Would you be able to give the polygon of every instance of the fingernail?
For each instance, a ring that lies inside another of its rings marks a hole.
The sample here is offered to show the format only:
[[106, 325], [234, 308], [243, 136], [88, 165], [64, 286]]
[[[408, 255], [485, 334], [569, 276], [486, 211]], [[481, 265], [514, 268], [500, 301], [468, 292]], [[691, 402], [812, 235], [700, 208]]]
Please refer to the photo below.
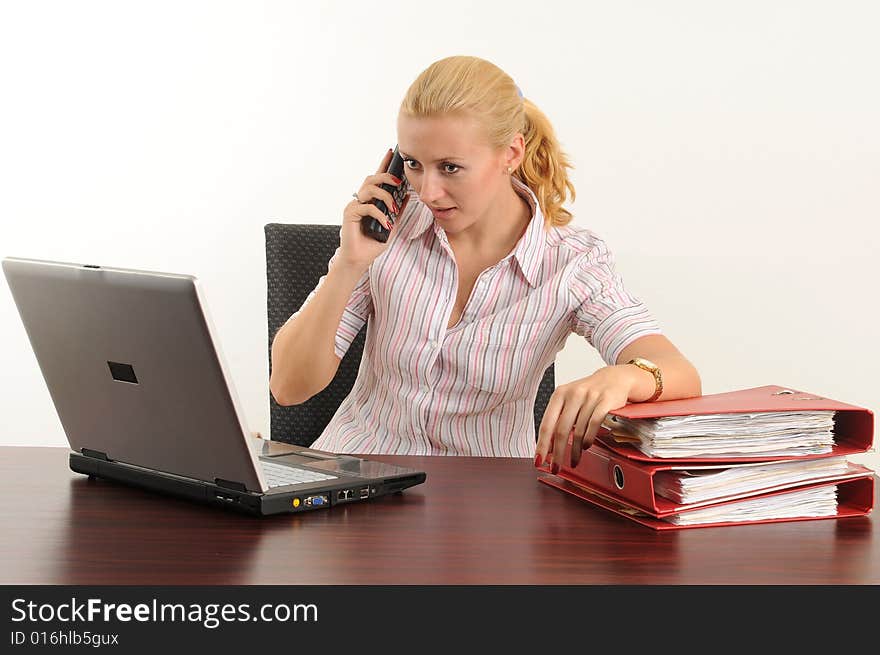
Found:
[[402, 180], [393, 175], [391, 175], [392, 178], [395, 182], [398, 187], [401, 183], [402, 185]]
[[542, 458], [540, 454], [538, 454], [537, 456], [536, 454], [534, 466], [536, 467], [540, 467], [542, 463]]

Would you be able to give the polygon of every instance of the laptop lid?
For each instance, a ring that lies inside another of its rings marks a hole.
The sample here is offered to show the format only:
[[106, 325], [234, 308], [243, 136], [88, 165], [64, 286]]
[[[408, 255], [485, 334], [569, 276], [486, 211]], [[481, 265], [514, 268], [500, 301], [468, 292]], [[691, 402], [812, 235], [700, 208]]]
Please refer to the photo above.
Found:
[[92, 450], [116, 461], [214, 483], [218, 479], [242, 483], [249, 491], [266, 491], [268, 487], [249, 447], [244, 416], [210, 319], [198, 280], [193, 276], [7, 257], [2, 260], [3, 270], [71, 448], [76, 451]]

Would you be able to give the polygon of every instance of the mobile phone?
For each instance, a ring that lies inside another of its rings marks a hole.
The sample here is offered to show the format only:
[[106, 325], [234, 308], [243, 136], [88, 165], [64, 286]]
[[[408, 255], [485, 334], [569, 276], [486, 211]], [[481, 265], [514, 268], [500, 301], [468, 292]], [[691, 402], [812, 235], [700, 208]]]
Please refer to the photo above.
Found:
[[[399, 208], [408, 192], [408, 185], [404, 176], [404, 162], [398, 151], [396, 145], [387, 171], [403, 182], [397, 187], [383, 182], [380, 187], [390, 193]], [[371, 216], [366, 216], [361, 219], [361, 229], [363, 234], [383, 243], [387, 242], [390, 232], [375, 218]], [[374, 198], [370, 201], [383, 212], [393, 226], [394, 220], [389, 209], [383, 201]]]

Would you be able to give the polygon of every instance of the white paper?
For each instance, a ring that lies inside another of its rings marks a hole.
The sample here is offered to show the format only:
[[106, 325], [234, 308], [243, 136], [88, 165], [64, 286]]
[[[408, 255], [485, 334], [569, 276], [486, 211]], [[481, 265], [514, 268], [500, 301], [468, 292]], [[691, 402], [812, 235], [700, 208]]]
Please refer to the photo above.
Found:
[[654, 491], [658, 495], [680, 504], [696, 503], [788, 484], [806, 483], [810, 481], [845, 474], [850, 466], [844, 456], [809, 460], [794, 460], [725, 468], [693, 469], [674, 471], [660, 471], [654, 475]]
[[771, 519], [813, 518], [833, 516], [837, 514], [837, 484], [797, 491], [793, 491], [763, 498], [756, 498], [717, 505], [685, 512], [668, 517], [666, 520], [677, 525], [688, 525], [740, 521], [755, 521]]
[[627, 437], [626, 441], [647, 455], [656, 458], [723, 457], [771, 457], [791, 455], [828, 454], [834, 444], [834, 411], [793, 411], [786, 412], [736, 413], [663, 417], [648, 419], [631, 419], [609, 416], [605, 426], [614, 432]]

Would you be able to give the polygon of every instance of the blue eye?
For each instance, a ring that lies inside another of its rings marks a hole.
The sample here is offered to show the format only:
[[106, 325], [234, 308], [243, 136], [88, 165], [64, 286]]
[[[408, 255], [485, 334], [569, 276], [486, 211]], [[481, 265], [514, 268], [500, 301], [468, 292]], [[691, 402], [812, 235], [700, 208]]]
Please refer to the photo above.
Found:
[[443, 164], [444, 167], [451, 167], [455, 169], [457, 170], [449, 171], [447, 169], [447, 173], [452, 174], [454, 174], [460, 167], [457, 165], [449, 163]]

